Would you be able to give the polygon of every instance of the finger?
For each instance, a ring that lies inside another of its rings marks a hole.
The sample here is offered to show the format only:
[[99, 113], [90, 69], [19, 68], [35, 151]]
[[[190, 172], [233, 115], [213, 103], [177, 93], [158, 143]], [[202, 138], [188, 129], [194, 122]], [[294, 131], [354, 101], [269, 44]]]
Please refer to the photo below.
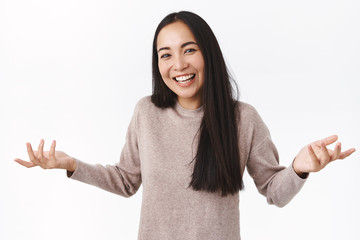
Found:
[[21, 165], [26, 167], [29, 168], [36, 166], [33, 162], [30, 162], [19, 159], [17, 159], [13, 160]]
[[30, 161], [36, 163], [37, 161], [33, 151], [30, 143], [26, 143], [27, 149], [27, 150], [29, 157]]
[[56, 142], [57, 141], [53, 140], [50, 150], [49, 155], [51, 157], [55, 157], [55, 152]]
[[312, 161], [317, 165], [321, 164], [320, 163], [320, 162], [315, 153], [311, 145], [312, 144], [308, 145], [308, 152]]
[[331, 162], [339, 158], [341, 151], [341, 144], [340, 142], [336, 144], [333, 154], [331, 156], [330, 162]]
[[319, 158], [321, 164], [324, 165], [328, 163], [330, 159], [330, 156], [327, 149], [324, 141], [322, 141], [321, 144], [321, 154], [324, 156]]
[[326, 148], [326, 144], [323, 140], [321, 143], [321, 150], [322, 154], [323, 154], [327, 157], [329, 158], [330, 157], [328, 151], [327, 146]]
[[319, 145], [321, 145], [321, 142], [324, 142], [326, 146], [331, 144], [337, 141], [338, 137], [337, 135], [332, 135], [328, 137], [314, 142], [314, 144]]
[[44, 141], [45, 140], [41, 139], [38, 149], [38, 156], [37, 154], [38, 158], [43, 158], [43, 153]]
[[352, 149], [348, 149], [347, 151], [340, 153], [339, 159], [343, 159], [349, 156], [356, 151], [355, 148], [350, 148]]
[[330, 136], [324, 139], [325, 143], [326, 146], [331, 144], [337, 141], [338, 140], [338, 136], [337, 135], [334, 135]]

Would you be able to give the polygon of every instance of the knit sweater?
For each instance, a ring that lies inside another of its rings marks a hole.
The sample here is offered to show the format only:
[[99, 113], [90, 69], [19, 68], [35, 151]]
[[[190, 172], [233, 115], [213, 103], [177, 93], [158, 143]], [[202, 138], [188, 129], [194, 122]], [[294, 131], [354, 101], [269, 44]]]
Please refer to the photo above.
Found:
[[[138, 240], [240, 240], [239, 210], [239, 193], [222, 197], [220, 193], [211, 193], [203, 191], [196, 191], [188, 187], [190, 182], [193, 169], [193, 159], [197, 151], [198, 137], [197, 133], [204, 113], [202, 107], [195, 110], [184, 109], [177, 103], [175, 107], [163, 109], [156, 107], [151, 101], [150, 97], [144, 97], [137, 104], [127, 132], [126, 141], [120, 156], [120, 161], [114, 165], [103, 166], [99, 164], [93, 165], [77, 160], [77, 169], [72, 173], [68, 171], [68, 177], [84, 182], [125, 197], [129, 197], [136, 193], [141, 184], [143, 185], [141, 216], [138, 236]], [[281, 207], [287, 204], [303, 186], [305, 179], [299, 178], [291, 166], [287, 168], [279, 166], [278, 153], [271, 139], [268, 129], [255, 109], [249, 104], [239, 102], [238, 132], [241, 172], [243, 173], [246, 167], [249, 174], [253, 179], [259, 192], [266, 197], [269, 204], [274, 204]]]

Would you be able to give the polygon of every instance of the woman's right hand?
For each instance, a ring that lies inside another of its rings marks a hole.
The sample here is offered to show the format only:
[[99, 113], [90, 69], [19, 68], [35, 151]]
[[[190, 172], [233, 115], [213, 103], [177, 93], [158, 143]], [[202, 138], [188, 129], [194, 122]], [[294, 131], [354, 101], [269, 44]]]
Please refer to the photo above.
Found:
[[42, 139], [39, 144], [38, 151], [33, 151], [32, 147], [30, 143], [26, 143], [28, 153], [30, 161], [25, 161], [21, 159], [15, 159], [16, 162], [28, 168], [39, 166], [44, 169], [55, 169], [53, 168], [61, 169], [65, 169], [71, 172], [74, 172], [76, 168], [76, 160], [68, 155], [61, 151], [55, 151], [56, 143], [54, 139], [51, 146], [50, 151], [43, 151], [44, 144], [44, 140]]

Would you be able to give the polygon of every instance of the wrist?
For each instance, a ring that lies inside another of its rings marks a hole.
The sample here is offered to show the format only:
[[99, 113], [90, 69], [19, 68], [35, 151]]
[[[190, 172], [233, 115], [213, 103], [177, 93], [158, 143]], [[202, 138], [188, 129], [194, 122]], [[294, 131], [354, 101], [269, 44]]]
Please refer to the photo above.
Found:
[[77, 167], [77, 163], [76, 159], [71, 157], [69, 163], [69, 165], [66, 169], [68, 170], [66, 171], [73, 172], [75, 171]]
[[292, 167], [294, 171], [299, 177], [303, 179], [308, 178], [306, 177], [310, 174], [309, 173], [300, 171], [296, 168], [295, 163], [295, 158], [292, 163]]

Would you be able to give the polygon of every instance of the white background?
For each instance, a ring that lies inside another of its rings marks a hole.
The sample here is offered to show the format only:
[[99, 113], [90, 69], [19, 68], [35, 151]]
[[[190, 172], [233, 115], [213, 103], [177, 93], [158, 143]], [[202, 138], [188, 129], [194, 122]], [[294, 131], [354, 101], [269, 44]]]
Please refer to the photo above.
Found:
[[[271, 131], [273, 139], [279, 150], [281, 164], [288, 166], [301, 147], [313, 141], [337, 133], [345, 149], [352, 147], [359, 149], [360, 98], [359, 93], [360, 57], [360, 6], [357, 0], [314, 0], [292, 1], [287, 0], [221, 1], [119, 1], [69, 0], [59, 1], [37, 0], [0, 0], [0, 197], [0, 239], [8, 240], [19, 239], [35, 240], [50, 239], [136, 239], [138, 228], [142, 188], [133, 198], [126, 199], [82, 183], [67, 179], [63, 170], [26, 169], [12, 160], [17, 157], [28, 159], [24, 143], [31, 142], [36, 148], [42, 137], [48, 150], [51, 139], [57, 139], [57, 149], [89, 163], [113, 164], [118, 160], [125, 138], [125, 133], [135, 105], [140, 98], [151, 93], [151, 48], [153, 34], [158, 23], [168, 13], [185, 9], [196, 12], [208, 22], [217, 36], [228, 64], [240, 87], [242, 100], [255, 106]], [[302, 190], [289, 205], [282, 209], [267, 205], [265, 198], [258, 194], [250, 177], [245, 175], [245, 191], [241, 192], [241, 233], [244, 240], [275, 239], [329, 239], [360, 240], [360, 181], [359, 177], [360, 163], [359, 151], [347, 159], [331, 164], [320, 173], [312, 174]]]

